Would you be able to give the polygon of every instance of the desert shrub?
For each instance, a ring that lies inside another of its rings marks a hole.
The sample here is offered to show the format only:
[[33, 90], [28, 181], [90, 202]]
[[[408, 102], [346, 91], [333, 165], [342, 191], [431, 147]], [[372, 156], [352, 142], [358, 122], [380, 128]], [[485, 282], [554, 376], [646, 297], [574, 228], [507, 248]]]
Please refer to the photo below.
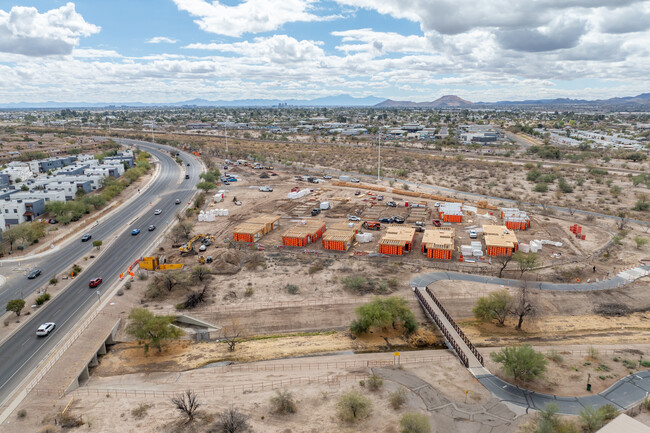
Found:
[[84, 424], [83, 420], [79, 417], [77, 417], [68, 412], [64, 412], [66, 413], [61, 413], [57, 415], [57, 419], [58, 425], [65, 429], [71, 428], [78, 427]]
[[53, 425], [45, 425], [47, 426], [43, 426], [39, 431], [39, 433], [56, 433], [57, 429], [57, 427]]
[[588, 406], [581, 410], [580, 413], [581, 423], [585, 431], [590, 433], [595, 432], [601, 428], [605, 424], [604, 413], [594, 409], [592, 406]]
[[546, 355], [548, 359], [557, 363], [562, 363], [563, 361], [563, 357], [557, 350], [553, 349]]
[[291, 414], [297, 412], [297, 407], [292, 395], [288, 390], [276, 390], [276, 395], [270, 398], [273, 413], [284, 414]]
[[38, 306], [42, 305], [46, 302], [51, 299], [51, 295], [48, 293], [43, 293], [43, 294], [37, 297], [35, 301]]
[[534, 190], [535, 192], [544, 193], [548, 191], [548, 185], [545, 183], [539, 183], [535, 185]]
[[26, 418], [27, 414], [27, 411], [24, 409], [20, 409], [17, 413], [17, 418], [22, 419]]
[[367, 418], [370, 414], [372, 410], [372, 404], [370, 400], [357, 391], [350, 391], [340, 397], [337, 403], [338, 415], [341, 420], [349, 422], [355, 422]]
[[250, 297], [254, 294], [254, 290], [252, 286], [248, 286], [245, 291], [244, 293], [245, 297]]
[[599, 351], [595, 347], [591, 346], [590, 345], [587, 351], [589, 359], [590, 358], [596, 360], [598, 360], [600, 355]]
[[406, 400], [406, 392], [404, 389], [400, 388], [400, 389], [390, 394], [390, 401], [391, 407], [396, 410], [400, 408], [405, 404]]
[[73, 276], [77, 276], [82, 270], [82, 269], [79, 265], [75, 264], [74, 264], [71, 271], [71, 275]]
[[650, 202], [641, 200], [638, 200], [634, 207], [633, 206], [632, 210], [639, 211], [646, 211], [650, 210]]
[[218, 420], [215, 424], [215, 429], [211, 430], [211, 432], [226, 433], [241, 433], [249, 430], [248, 417], [232, 407], [218, 414]]
[[131, 415], [136, 419], [140, 419], [144, 418], [147, 414], [148, 410], [152, 407], [152, 405], [143, 403], [140, 403], [137, 407], [131, 410]]
[[627, 359], [622, 360], [623, 364], [626, 368], [631, 370], [636, 369], [637, 365], [636, 361], [629, 360]]
[[345, 276], [341, 281], [346, 289], [355, 292], [361, 292], [365, 287], [367, 283], [367, 279], [362, 276]]
[[124, 285], [124, 289], [126, 290], [130, 290], [132, 286], [131, 282], [129, 281], [127, 281]]
[[285, 290], [290, 294], [295, 295], [299, 293], [299, 287], [296, 285], [292, 284], [288, 284], [285, 286]]
[[383, 385], [383, 380], [378, 375], [374, 374], [368, 378], [366, 384], [367, 382], [368, 388], [372, 391], [376, 391], [380, 389]]
[[428, 416], [423, 414], [417, 413], [407, 413], [402, 416], [399, 423], [401, 433], [429, 433], [431, 429]]
[[308, 274], [311, 275], [323, 270], [324, 269], [324, 265], [322, 261], [319, 260], [314, 263], [308, 268]]
[[56, 285], [58, 283], [58, 279], [54, 277], [53, 277], [49, 280], [49, 284], [52, 285]]

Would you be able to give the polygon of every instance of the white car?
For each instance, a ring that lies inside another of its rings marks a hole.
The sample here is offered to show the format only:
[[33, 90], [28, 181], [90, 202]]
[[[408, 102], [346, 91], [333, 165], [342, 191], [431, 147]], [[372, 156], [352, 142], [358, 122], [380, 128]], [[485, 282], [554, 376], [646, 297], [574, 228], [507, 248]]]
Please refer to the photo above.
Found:
[[48, 335], [55, 329], [56, 325], [54, 322], [48, 322], [39, 326], [39, 327], [36, 332], [37, 337], [38, 336], [46, 336]]
[[262, 192], [271, 192], [274, 190], [269, 186], [261, 186], [257, 189]]
[[359, 183], [360, 181], [360, 180], [356, 178], [353, 178], [349, 180], [354, 183]]
[[349, 217], [348, 215], [348, 220], [351, 221], [361, 221], [361, 218], [357, 216], [351, 215]]
[[162, 211], [161, 209], [157, 209], [154, 211], [154, 215], [159, 215], [163, 212]]
[[469, 233], [469, 237], [472, 239], [476, 239], [477, 237], [477, 232], [474, 230], [470, 230]]

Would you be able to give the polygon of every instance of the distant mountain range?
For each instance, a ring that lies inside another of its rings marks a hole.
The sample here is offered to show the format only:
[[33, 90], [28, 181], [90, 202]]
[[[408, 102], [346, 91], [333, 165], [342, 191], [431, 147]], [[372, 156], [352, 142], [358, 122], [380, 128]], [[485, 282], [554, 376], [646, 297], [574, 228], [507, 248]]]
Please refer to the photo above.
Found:
[[619, 108], [633, 108], [637, 107], [645, 109], [650, 108], [650, 93], [645, 93], [632, 97], [618, 97], [602, 100], [589, 100], [562, 98], [533, 100], [515, 101], [481, 102], [473, 103], [454, 95], [447, 95], [430, 102], [395, 101], [388, 99], [374, 106], [380, 108], [439, 108], [443, 109], [464, 108], [483, 108], [511, 106], [514, 107], [521, 106], [530, 108], [540, 106], [548, 108], [553, 107], [581, 107], [586, 108], [590, 107]]
[[431, 102], [422, 102], [418, 103], [409, 101], [395, 101], [389, 99], [375, 105], [375, 107], [382, 108], [402, 107], [407, 108], [471, 108], [474, 104], [459, 97], [454, 95], [445, 95]]
[[349, 95], [342, 94], [340, 95], [323, 97], [310, 100], [290, 99], [286, 100], [276, 99], [254, 99], [232, 100], [216, 100], [194, 99], [180, 102], [166, 103], [119, 102], [111, 103], [99, 102], [95, 103], [79, 102], [57, 102], [51, 101], [40, 103], [33, 103], [25, 102], [0, 104], [0, 109], [30, 109], [83, 108], [124, 107], [271, 107], [285, 104], [289, 106], [318, 107], [372, 106], [384, 101], [384, 98], [374, 97], [357, 98]]
[[309, 100], [291, 99], [286, 100], [274, 99], [213, 100], [197, 99], [171, 103], [144, 103], [140, 102], [118, 103], [56, 102], [31, 103], [25, 102], [0, 104], [0, 109], [49, 109], [74, 108], [78, 109], [95, 108], [162, 107], [269, 107], [286, 105], [296, 107], [365, 107], [388, 108], [422, 108], [451, 109], [505, 107], [513, 107], [528, 108], [541, 107], [546, 109], [555, 108], [600, 108], [612, 110], [617, 109], [637, 109], [646, 110], [650, 109], [650, 93], [644, 93], [633, 97], [618, 97], [602, 100], [590, 100], [562, 98], [515, 101], [481, 102], [474, 103], [453, 95], [447, 95], [430, 102], [398, 101], [371, 96], [363, 98], [358, 98], [344, 94], [313, 99]]

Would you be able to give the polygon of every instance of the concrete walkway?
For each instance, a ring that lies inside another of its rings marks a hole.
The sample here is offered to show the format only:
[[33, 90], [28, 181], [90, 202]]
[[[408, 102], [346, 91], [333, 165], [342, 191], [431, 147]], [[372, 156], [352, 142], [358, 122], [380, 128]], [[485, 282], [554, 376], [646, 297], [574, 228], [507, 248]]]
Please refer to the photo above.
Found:
[[[636, 373], [623, 378], [606, 390], [598, 394], [575, 397], [560, 397], [553, 395], [539, 393], [512, 385], [495, 376], [483, 367], [471, 349], [472, 344], [467, 338], [463, 339], [453, 325], [453, 319], [443, 311], [444, 307], [434, 297], [432, 292], [426, 288], [434, 282], [446, 280], [467, 281], [486, 284], [493, 284], [501, 286], [522, 287], [523, 281], [452, 272], [435, 272], [416, 276], [411, 280], [410, 284], [429, 318], [433, 320], [443, 333], [448, 345], [458, 356], [461, 361], [485, 388], [502, 401], [528, 409], [541, 410], [549, 403], [555, 403], [562, 414], [576, 415], [587, 406], [595, 408], [610, 404], [620, 410], [628, 409], [650, 395], [650, 370]], [[560, 284], [541, 282], [534, 285], [528, 283], [528, 287], [542, 290], [557, 291], [593, 291], [613, 289], [621, 287], [650, 274], [650, 266], [639, 266], [634, 268], [623, 270], [612, 278], [602, 281], [579, 284]]]

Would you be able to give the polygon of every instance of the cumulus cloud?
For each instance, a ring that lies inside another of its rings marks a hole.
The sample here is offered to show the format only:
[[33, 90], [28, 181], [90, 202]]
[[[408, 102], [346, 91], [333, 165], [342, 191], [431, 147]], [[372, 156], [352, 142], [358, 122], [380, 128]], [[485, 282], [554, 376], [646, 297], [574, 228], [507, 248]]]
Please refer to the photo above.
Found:
[[207, 32], [229, 36], [238, 37], [246, 33], [258, 33], [276, 30], [286, 23], [320, 21], [335, 18], [331, 16], [319, 16], [309, 12], [316, 0], [245, 0], [235, 6], [228, 6], [216, 1], [209, 2], [205, 0], [173, 0], [179, 9], [199, 18], [195, 21], [201, 29]]
[[146, 43], [153, 44], [167, 43], [171, 44], [175, 44], [178, 40], [170, 38], [169, 37], [161, 36], [157, 36], [147, 40]]
[[426, 52], [430, 50], [431, 46], [427, 39], [423, 36], [411, 35], [407, 36], [392, 32], [377, 32], [368, 28], [342, 31], [335, 31], [331, 33], [334, 36], [341, 37], [344, 44], [336, 47], [338, 50], [346, 52], [365, 51], [381, 53], [388, 52], [406, 53], [417, 52]]
[[35, 7], [29, 7], [15, 6], [8, 12], [0, 10], [0, 52], [4, 52], [32, 56], [64, 55], [72, 53], [73, 48], [79, 43], [79, 37], [88, 36], [100, 32], [100, 27], [86, 22], [81, 15], [77, 13], [73, 3], [68, 3], [60, 8], [51, 10], [41, 14]]
[[533, 29], [519, 29], [502, 31], [497, 33], [497, 39], [503, 48], [520, 51], [533, 52], [552, 51], [562, 49], [575, 47], [581, 37], [585, 32], [585, 22], [581, 20], [559, 20], [550, 26]]
[[319, 46], [320, 42], [305, 40], [299, 41], [292, 37], [285, 35], [275, 35], [267, 38], [263, 37], [255, 38], [252, 42], [247, 41], [225, 44], [212, 43], [208, 44], [197, 43], [188, 45], [184, 48], [190, 49], [209, 50], [224, 52], [234, 53], [247, 58], [256, 59], [278, 63], [290, 63], [304, 61], [314, 61], [324, 56], [324, 52]]

